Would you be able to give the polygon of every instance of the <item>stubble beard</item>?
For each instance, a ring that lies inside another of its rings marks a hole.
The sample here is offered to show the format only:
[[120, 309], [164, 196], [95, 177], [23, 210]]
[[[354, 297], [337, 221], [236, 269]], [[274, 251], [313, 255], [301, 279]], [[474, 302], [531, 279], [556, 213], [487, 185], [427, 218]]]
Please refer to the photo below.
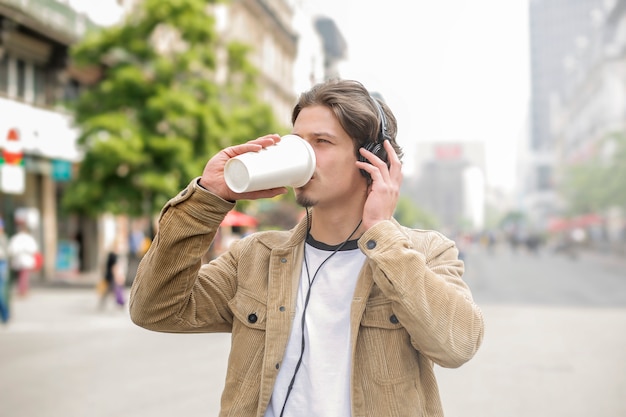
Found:
[[317, 201], [312, 199], [309, 197], [307, 197], [305, 193], [301, 191], [300, 193], [297, 193], [296, 197], [296, 201], [301, 207], [308, 208], [314, 207], [317, 203]]

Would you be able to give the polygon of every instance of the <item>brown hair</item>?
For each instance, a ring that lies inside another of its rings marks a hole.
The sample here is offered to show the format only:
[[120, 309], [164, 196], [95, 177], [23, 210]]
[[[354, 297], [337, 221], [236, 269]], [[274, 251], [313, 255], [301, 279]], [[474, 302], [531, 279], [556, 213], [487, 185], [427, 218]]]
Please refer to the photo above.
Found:
[[310, 106], [321, 105], [329, 108], [334, 114], [342, 127], [354, 141], [357, 157], [359, 148], [378, 140], [381, 128], [381, 117], [374, 100], [377, 100], [384, 113], [386, 121], [387, 139], [388, 138], [400, 160], [403, 155], [402, 148], [396, 143], [397, 123], [394, 115], [384, 101], [375, 99], [360, 82], [352, 80], [330, 80], [315, 85], [309, 90], [301, 94], [292, 112], [292, 124], [294, 123], [302, 109]]

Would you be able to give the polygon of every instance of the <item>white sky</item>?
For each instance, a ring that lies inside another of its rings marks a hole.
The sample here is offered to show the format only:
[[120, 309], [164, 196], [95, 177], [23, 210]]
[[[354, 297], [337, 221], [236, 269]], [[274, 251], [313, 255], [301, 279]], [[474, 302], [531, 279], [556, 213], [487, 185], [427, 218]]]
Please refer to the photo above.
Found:
[[117, 22], [123, 9], [118, 5], [117, 0], [62, 0], [60, 1], [65, 2], [72, 6], [76, 10], [86, 14], [95, 22], [101, 25], [110, 25]]
[[527, 0], [421, 0], [411, 1], [389, 0], [310, 0], [310, 8], [334, 19], [348, 44], [348, 61], [341, 68], [341, 77], [356, 79], [364, 83], [368, 89], [380, 92], [398, 119], [399, 129], [398, 140], [405, 150], [406, 176], [413, 168], [410, 157], [415, 154], [414, 143], [418, 141], [481, 141], [486, 144], [487, 184], [509, 190], [514, 186], [517, 145], [523, 137], [528, 110], [529, 82]]
[[[398, 142], [405, 148], [405, 175], [410, 175], [414, 168], [410, 157], [415, 154], [414, 144], [419, 141], [483, 141], [486, 148], [487, 184], [509, 190], [514, 186], [515, 154], [524, 131], [528, 107], [529, 83], [527, 0], [419, 0], [411, 1], [389, 0], [299, 0], [309, 11], [333, 18], [347, 42], [349, 59], [340, 66], [341, 77], [359, 80], [369, 89], [381, 93], [396, 116], [399, 126]], [[120, 12], [115, 0], [68, 0], [78, 10], [86, 11], [94, 21], [103, 24], [113, 23]]]

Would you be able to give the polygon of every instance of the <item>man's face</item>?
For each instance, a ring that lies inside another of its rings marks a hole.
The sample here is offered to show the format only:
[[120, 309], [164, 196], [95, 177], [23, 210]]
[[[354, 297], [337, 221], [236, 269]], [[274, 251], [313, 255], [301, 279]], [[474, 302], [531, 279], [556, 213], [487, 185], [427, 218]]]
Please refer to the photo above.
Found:
[[367, 187], [367, 182], [355, 165], [356, 157], [353, 141], [343, 129], [332, 111], [324, 106], [311, 106], [301, 110], [294, 124], [293, 133], [305, 139], [312, 147], [316, 156], [316, 168], [312, 178], [306, 185], [295, 190], [297, 201], [304, 206], [332, 207], [334, 205], [343, 206], [353, 201], [361, 201]]

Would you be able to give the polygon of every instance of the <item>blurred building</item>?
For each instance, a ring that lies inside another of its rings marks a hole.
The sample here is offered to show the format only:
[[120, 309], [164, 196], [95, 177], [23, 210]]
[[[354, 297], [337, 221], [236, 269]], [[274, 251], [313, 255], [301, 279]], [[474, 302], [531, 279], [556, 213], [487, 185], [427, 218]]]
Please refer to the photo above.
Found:
[[[290, 125], [291, 110], [295, 101], [293, 70], [298, 50], [298, 36], [292, 27], [296, 4], [295, 0], [231, 0], [231, 1], [213, 6], [206, 13], [215, 13], [217, 31], [225, 42], [235, 40], [251, 46], [249, 57], [252, 63], [259, 71], [258, 83], [260, 98], [271, 106], [278, 121], [286, 126]], [[117, 0], [129, 15], [143, 0]]]
[[593, 149], [598, 140], [613, 132], [626, 132], [626, 0], [619, 0], [611, 7], [598, 7], [591, 12], [594, 23], [594, 29], [582, 43], [568, 50], [567, 59], [570, 64], [563, 79], [563, 92], [554, 113], [551, 133], [557, 146], [557, 159], [560, 164], [569, 164], [587, 160], [592, 156]]
[[323, 65], [324, 69], [324, 80], [340, 78], [338, 64], [347, 58], [347, 45], [345, 40], [339, 29], [333, 20], [324, 16], [319, 16], [314, 19], [314, 24], [317, 31], [322, 40], [323, 45], [324, 57]]
[[298, 47], [298, 56], [294, 66], [295, 92], [299, 93], [310, 88], [314, 84], [327, 80], [341, 77], [339, 70], [339, 63], [347, 58], [347, 44], [339, 28], [334, 21], [326, 16], [318, 14], [312, 10], [315, 5], [315, 0], [305, 0], [300, 2], [297, 8], [294, 25], [298, 33], [299, 38]]
[[[60, 205], [66, 182], [71, 178], [75, 166], [82, 159], [75, 143], [79, 133], [73, 126], [72, 116], [62, 103], [77, 98], [83, 85], [97, 81], [101, 75], [98, 69], [78, 70], [72, 66], [69, 57], [69, 47], [81, 39], [89, 29], [98, 27], [88, 18], [72, 9], [68, 0], [0, 0], [0, 146], [3, 152], [0, 162], [0, 212], [10, 233], [13, 229], [13, 221], [16, 214], [28, 218], [44, 252], [45, 264], [43, 274], [46, 279], [79, 272], [97, 272], [107, 236], [122, 228], [132, 229], [132, 225], [115, 225], [117, 219], [105, 218], [96, 220], [63, 214]], [[318, 81], [337, 76], [337, 62], [345, 57], [346, 45], [338, 29], [330, 19], [305, 14], [297, 32], [293, 27], [294, 16], [305, 2], [294, 0], [235, 0], [206, 12], [215, 12], [219, 33], [227, 40], [238, 40], [251, 46], [250, 60], [260, 71], [260, 98], [272, 106], [279, 121], [289, 127], [291, 111], [299, 91]], [[309, 78], [309, 85], [296, 87], [294, 74], [298, 60], [303, 63], [298, 69]], [[117, 0], [122, 9], [130, 13], [143, 0]]]
[[576, 68], [589, 68], [591, 63], [589, 55], [578, 53], [589, 47], [590, 41], [597, 26], [597, 18], [594, 11], [601, 8], [604, 0], [531, 0], [529, 4], [531, 93], [530, 124], [528, 157], [521, 171], [525, 174], [519, 187], [523, 197], [522, 208], [534, 222], [541, 223], [558, 211], [559, 205], [555, 191], [556, 150], [557, 142], [554, 132], [554, 125], [567, 88], [566, 83], [567, 74]]
[[[609, 142], [600, 149], [599, 142], [615, 132], [626, 134], [626, 0], [614, 0], [593, 6], [588, 12], [588, 19], [592, 24], [592, 29], [584, 37], [578, 36], [565, 53], [565, 60], [568, 64], [562, 80], [562, 92], [552, 114], [551, 135], [557, 148], [556, 159], [557, 165], [562, 171], [565, 167], [587, 161], [599, 152], [608, 157], [613, 153]], [[623, 234], [626, 229], [624, 207], [608, 207], [601, 213], [582, 213], [577, 224], [590, 229], [594, 226], [599, 226], [599, 215], [605, 227], [604, 231], [610, 243], [623, 242]]]
[[417, 174], [405, 192], [419, 206], [436, 217], [440, 223], [442, 229], [453, 233], [461, 231], [479, 231], [484, 227], [485, 213], [485, 153], [483, 144], [478, 142], [418, 142], [416, 152], [416, 160]]
[[85, 16], [78, 14], [65, 4], [49, 0], [0, 0], [0, 145], [2, 152], [0, 163], [0, 212], [11, 234], [14, 230], [15, 216], [26, 218], [43, 251], [44, 259], [43, 277], [47, 278], [60, 273], [74, 273], [80, 268], [96, 267], [97, 247], [83, 241], [83, 237], [97, 235], [97, 224], [92, 221], [64, 215], [58, 206], [65, 182], [71, 178], [74, 164], [81, 159], [76, 147], [77, 132], [73, 127], [70, 113], [63, 106], [64, 102], [76, 98], [82, 83], [94, 79], [98, 74], [76, 71], [68, 61], [68, 48], [95, 25]]
[[[212, 12], [216, 14], [218, 31], [226, 41], [233, 40], [239, 41], [251, 46], [250, 59], [260, 73], [259, 81], [260, 99], [271, 105], [278, 120], [285, 126], [291, 126], [291, 112], [300, 91], [308, 88], [313, 84], [327, 79], [339, 77], [338, 63], [346, 58], [347, 45], [339, 29], [331, 18], [313, 14], [309, 6], [314, 0], [232, 0], [226, 3], [214, 6]], [[129, 13], [143, 0], [118, 0], [119, 4]]]
[[295, 0], [233, 0], [223, 6], [223, 11], [217, 14], [222, 20], [217, 22], [221, 33], [226, 41], [236, 40], [251, 46], [250, 58], [254, 66], [259, 69], [259, 92], [263, 101], [271, 105], [278, 120], [285, 126], [290, 126], [291, 111], [295, 102], [293, 70], [298, 48], [298, 36], [292, 26], [294, 14]]
[[[218, 6], [216, 10], [220, 32], [225, 39], [240, 41], [252, 47], [250, 56], [253, 64], [260, 70], [259, 84], [261, 99], [272, 106], [279, 121], [286, 126], [291, 126], [291, 113], [300, 92], [318, 82], [340, 77], [338, 64], [347, 57], [347, 44], [340, 30], [331, 18], [311, 14], [307, 10], [306, 1], [290, 0], [232, 0], [226, 5]], [[295, 80], [303, 75], [308, 76], [308, 85], [299, 84]], [[304, 71], [297, 75], [296, 71]]]

